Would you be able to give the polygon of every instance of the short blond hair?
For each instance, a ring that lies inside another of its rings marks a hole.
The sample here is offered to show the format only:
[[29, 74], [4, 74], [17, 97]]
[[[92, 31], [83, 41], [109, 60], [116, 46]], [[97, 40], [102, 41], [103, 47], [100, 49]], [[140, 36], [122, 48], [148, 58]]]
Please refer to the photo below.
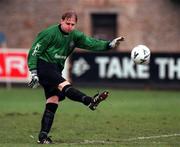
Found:
[[68, 11], [64, 13], [61, 18], [63, 20], [67, 18], [67, 19], [70, 18], [74, 17], [77, 23], [78, 19], [77, 14], [75, 11]]

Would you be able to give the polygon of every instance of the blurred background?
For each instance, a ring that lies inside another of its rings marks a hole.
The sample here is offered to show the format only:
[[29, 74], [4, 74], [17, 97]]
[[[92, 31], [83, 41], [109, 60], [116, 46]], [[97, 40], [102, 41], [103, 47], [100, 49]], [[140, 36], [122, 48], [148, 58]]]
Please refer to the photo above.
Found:
[[[148, 85], [154, 82], [159, 82], [166, 80], [166, 82], [170, 82], [177, 87], [180, 76], [180, 65], [179, 61], [180, 45], [180, 18], [179, 20], [180, 12], [180, 2], [177, 0], [160, 0], [156, 1], [150, 0], [12, 0], [0, 0], [0, 37], [1, 51], [5, 49], [23, 49], [27, 52], [38, 32], [51, 25], [59, 23], [62, 13], [68, 10], [75, 10], [78, 14], [79, 18], [77, 28], [86, 34], [101, 39], [106, 39], [110, 40], [118, 36], [123, 36], [127, 39], [120, 46], [112, 51], [111, 59], [109, 61], [115, 56], [114, 52], [116, 52], [117, 57], [120, 58], [118, 63], [122, 66], [118, 71], [122, 73], [122, 70], [127, 67], [123, 67], [124, 62], [123, 58], [129, 57], [129, 54], [133, 47], [139, 44], [143, 44], [148, 46], [152, 53], [152, 61], [147, 70], [149, 71], [146, 81], [141, 82]], [[7, 67], [8, 62], [3, 59], [5, 56], [1, 54], [0, 71], [1, 81], [5, 82], [18, 81], [27, 82], [28, 76], [26, 64], [21, 61], [11, 60], [13, 64], [19, 62], [19, 66], [13, 66], [10, 61]], [[129, 80], [133, 80], [137, 83], [137, 76], [132, 76], [132, 72], [138, 72], [135, 66], [133, 68], [130, 74], [123, 77], [114, 73], [113, 77], [109, 78], [105, 77], [102, 79], [100, 76], [93, 80], [96, 82], [99, 77], [101, 78], [101, 85], [103, 80], [107, 84], [114, 78], [114, 81], [121, 82], [125, 79], [127, 84]], [[65, 73], [68, 78], [73, 82], [73, 77], [76, 82], [76, 77], [81, 79], [81, 77], [70, 75], [73, 70], [76, 74], [80, 70], [76, 65], [76, 70], [73, 69], [74, 60], [79, 61], [80, 55], [69, 63], [70, 67]], [[165, 59], [163, 58], [162, 62], [156, 61], [153, 56], [168, 57]], [[88, 70], [89, 65], [92, 66], [97, 63], [90, 63], [84, 64], [83, 61], [84, 69]], [[22, 76], [22, 73], [25, 79], [20, 81], [19, 77], [12, 78], [13, 75], [17, 75]], [[90, 77], [88, 73], [87, 77], [83, 78], [82, 82], [86, 83], [88, 75]], [[90, 59], [84, 55], [85, 62]], [[23, 55], [22, 59], [26, 59], [26, 55]], [[96, 69], [97, 71], [100, 66], [100, 63]], [[90, 75], [97, 74], [91, 72]], [[15, 69], [14, 73], [10, 72]], [[15, 55], [18, 56], [19, 52]], [[107, 53], [105, 56], [109, 56]]]
[[98, 38], [110, 39], [122, 35], [126, 37], [126, 42], [124, 42], [118, 50], [121, 51], [128, 51], [136, 44], [145, 44], [149, 46], [153, 52], [180, 52], [179, 48], [180, 44], [179, 37], [180, 39], [180, 18], [179, 20], [180, 12], [180, 2], [177, 0], [159, 0], [155, 2], [151, 0], [84, 0], [17, 0], [0, 0], [0, 31], [4, 33], [6, 37], [8, 47], [13, 48], [29, 48], [34, 38], [39, 31], [48, 26], [55, 23], [58, 23], [61, 17], [61, 14], [67, 10], [76, 10], [79, 16], [78, 28], [86, 33], [86, 34], [94, 36]]

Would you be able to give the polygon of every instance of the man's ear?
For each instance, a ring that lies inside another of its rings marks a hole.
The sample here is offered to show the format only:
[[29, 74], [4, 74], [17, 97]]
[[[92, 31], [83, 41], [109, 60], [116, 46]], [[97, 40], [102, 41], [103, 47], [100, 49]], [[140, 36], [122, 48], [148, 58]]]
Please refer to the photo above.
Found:
[[62, 24], [63, 20], [62, 18], [60, 21], [60, 24]]

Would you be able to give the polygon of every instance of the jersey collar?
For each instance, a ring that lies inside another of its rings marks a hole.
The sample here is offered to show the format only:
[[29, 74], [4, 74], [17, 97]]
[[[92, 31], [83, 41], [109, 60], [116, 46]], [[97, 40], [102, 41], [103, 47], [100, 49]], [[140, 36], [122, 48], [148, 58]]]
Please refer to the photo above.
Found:
[[58, 27], [60, 31], [63, 35], [69, 35], [69, 33], [65, 32], [61, 29], [61, 25], [58, 25]]

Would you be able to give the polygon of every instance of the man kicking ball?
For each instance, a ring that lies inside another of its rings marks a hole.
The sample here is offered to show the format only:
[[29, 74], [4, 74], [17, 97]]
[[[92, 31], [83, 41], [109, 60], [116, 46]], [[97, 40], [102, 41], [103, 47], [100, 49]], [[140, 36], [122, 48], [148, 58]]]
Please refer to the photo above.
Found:
[[32, 78], [29, 84], [29, 87], [34, 88], [38, 87], [39, 83], [43, 87], [46, 99], [46, 105], [43, 116], [42, 116], [40, 133], [39, 131], [38, 143], [43, 144], [48, 144], [52, 143], [52, 141], [48, 134], [50, 130], [53, 123], [55, 113], [58, 107], [58, 103], [66, 97], [74, 101], [80, 102], [87, 106], [92, 110], [95, 110], [100, 103], [108, 97], [108, 91], [104, 91], [99, 93], [92, 97], [85, 94], [77, 89], [73, 87], [71, 83], [62, 77], [62, 71], [64, 67], [65, 61], [69, 55], [73, 52], [76, 47], [79, 48], [95, 51], [104, 51], [112, 49], [116, 47], [120, 42], [124, 40], [124, 37], [119, 37], [111, 41], [98, 40], [94, 38], [87, 36], [82, 32], [75, 29], [76, 24], [78, 20], [77, 14], [73, 11], [68, 11], [62, 15], [61, 19], [59, 24], [50, 26], [39, 33], [33, 43], [28, 55], [28, 66], [31, 73]]

